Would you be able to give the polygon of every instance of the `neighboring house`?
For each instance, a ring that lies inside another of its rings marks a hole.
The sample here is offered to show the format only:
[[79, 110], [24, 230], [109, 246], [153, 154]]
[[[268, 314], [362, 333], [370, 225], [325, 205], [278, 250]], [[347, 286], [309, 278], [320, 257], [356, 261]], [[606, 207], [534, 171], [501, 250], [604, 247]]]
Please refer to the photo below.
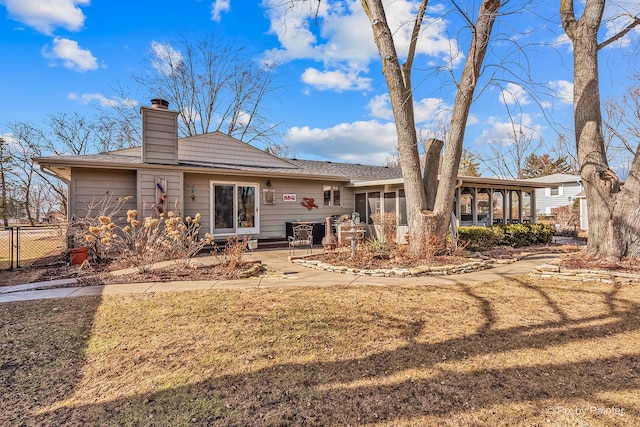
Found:
[[525, 181], [539, 184], [544, 187], [540, 190], [536, 192], [536, 215], [551, 215], [553, 208], [564, 206], [572, 206], [578, 195], [583, 189], [580, 175], [566, 174], [557, 174], [524, 180]]
[[[284, 239], [293, 222], [306, 221], [324, 225], [326, 217], [358, 212], [364, 223], [371, 224], [370, 214], [377, 212], [395, 212], [401, 215], [401, 225], [406, 225], [406, 207], [401, 169], [391, 167], [279, 158], [219, 132], [178, 139], [177, 112], [168, 110], [167, 101], [154, 99], [151, 107], [142, 107], [142, 147], [89, 155], [41, 157], [34, 159], [39, 165], [67, 182], [69, 187], [68, 214], [70, 218], [86, 216], [88, 203], [100, 200], [107, 194], [116, 197], [134, 196], [125, 203], [124, 209], [136, 209], [144, 216], [173, 211], [182, 216], [201, 214], [202, 233], [212, 233], [218, 241], [234, 235], [248, 235], [260, 239]], [[523, 200], [534, 195], [539, 184], [486, 178], [472, 178], [460, 177], [457, 191], [458, 201], [454, 203], [457, 221], [464, 217], [467, 223], [480, 224], [534, 219], [533, 212], [526, 212]], [[503, 205], [503, 210], [497, 214], [488, 206]]]

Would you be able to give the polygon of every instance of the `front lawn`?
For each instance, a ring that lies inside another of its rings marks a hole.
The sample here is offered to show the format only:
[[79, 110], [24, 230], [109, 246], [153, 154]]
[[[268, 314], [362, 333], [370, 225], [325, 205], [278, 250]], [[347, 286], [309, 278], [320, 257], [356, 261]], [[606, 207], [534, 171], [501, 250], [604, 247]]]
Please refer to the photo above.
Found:
[[468, 425], [584, 425], [607, 426], [640, 424], [640, 286], [535, 280], [522, 278], [468, 286], [286, 288], [147, 294], [0, 304], [0, 425], [230, 425], [373, 425], [377, 426]]

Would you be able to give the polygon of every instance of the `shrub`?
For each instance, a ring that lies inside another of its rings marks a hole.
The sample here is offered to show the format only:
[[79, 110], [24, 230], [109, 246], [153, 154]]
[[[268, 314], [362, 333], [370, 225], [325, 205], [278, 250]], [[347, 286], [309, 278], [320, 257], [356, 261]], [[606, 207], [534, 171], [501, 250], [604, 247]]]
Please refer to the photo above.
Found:
[[515, 248], [537, 244], [547, 244], [552, 242], [553, 234], [553, 229], [550, 225], [533, 223], [535, 224], [514, 224], [502, 225], [498, 227], [503, 228], [504, 235], [502, 244], [511, 246]]
[[85, 244], [91, 248], [95, 260], [106, 260], [115, 257], [123, 267], [134, 267], [139, 271], [147, 271], [155, 262], [173, 260], [175, 264], [181, 267], [189, 266], [192, 258], [196, 255], [208, 244], [212, 243], [212, 236], [206, 234], [203, 238], [199, 238], [200, 214], [183, 219], [172, 212], [155, 217], [147, 216], [139, 221], [137, 210], [127, 210], [125, 219], [117, 217], [130, 197], [114, 199], [108, 194], [96, 203], [89, 204], [85, 218], [74, 221], [71, 237], [74, 245]]
[[515, 248], [537, 244], [547, 244], [552, 242], [553, 234], [553, 229], [550, 225], [533, 223], [534, 224], [518, 224], [496, 225], [488, 227], [478, 226], [464, 226], [458, 228], [459, 240], [466, 243], [469, 250], [484, 250], [492, 248], [499, 245], [507, 245]]
[[216, 244], [212, 253], [215, 258], [214, 264], [219, 268], [224, 277], [235, 277], [243, 263], [243, 257], [247, 250], [249, 238], [245, 235], [242, 239], [237, 236], [228, 236], [226, 242], [224, 249], [220, 249]]
[[503, 240], [504, 236], [502, 228], [493, 226], [489, 227], [481, 226], [463, 226], [458, 228], [458, 239], [465, 244], [467, 249], [474, 251], [490, 249], [501, 244]]

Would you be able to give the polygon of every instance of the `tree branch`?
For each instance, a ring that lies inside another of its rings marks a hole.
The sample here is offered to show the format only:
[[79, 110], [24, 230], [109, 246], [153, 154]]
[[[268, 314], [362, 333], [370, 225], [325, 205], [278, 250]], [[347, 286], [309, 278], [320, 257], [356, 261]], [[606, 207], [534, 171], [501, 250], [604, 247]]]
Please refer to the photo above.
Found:
[[574, 11], [573, 0], [561, 0], [560, 9], [561, 20], [562, 26], [566, 33], [569, 38], [573, 40], [575, 33], [575, 28], [577, 24]]
[[626, 27], [622, 30], [597, 46], [598, 50], [599, 50], [616, 41], [623, 37], [634, 28], [640, 24], [640, 17], [636, 16], [632, 22]]
[[412, 67], [413, 60], [414, 60], [417, 43], [418, 38], [421, 26], [428, 3], [428, 0], [422, 0], [417, 13], [412, 32], [407, 59], [403, 67], [403, 71], [409, 70], [409, 74]]

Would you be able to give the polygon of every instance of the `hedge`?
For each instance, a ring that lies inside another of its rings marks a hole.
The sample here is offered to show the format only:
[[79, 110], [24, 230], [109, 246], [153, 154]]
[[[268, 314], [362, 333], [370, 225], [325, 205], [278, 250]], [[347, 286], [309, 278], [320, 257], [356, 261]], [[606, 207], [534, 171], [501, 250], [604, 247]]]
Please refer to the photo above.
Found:
[[496, 246], [503, 245], [507, 245], [515, 248], [537, 244], [547, 244], [552, 242], [553, 234], [552, 226], [543, 224], [530, 223], [528, 224], [518, 224], [496, 225], [487, 227], [483, 226], [462, 226], [458, 228], [459, 240], [465, 244], [468, 249], [474, 251], [490, 249]]

